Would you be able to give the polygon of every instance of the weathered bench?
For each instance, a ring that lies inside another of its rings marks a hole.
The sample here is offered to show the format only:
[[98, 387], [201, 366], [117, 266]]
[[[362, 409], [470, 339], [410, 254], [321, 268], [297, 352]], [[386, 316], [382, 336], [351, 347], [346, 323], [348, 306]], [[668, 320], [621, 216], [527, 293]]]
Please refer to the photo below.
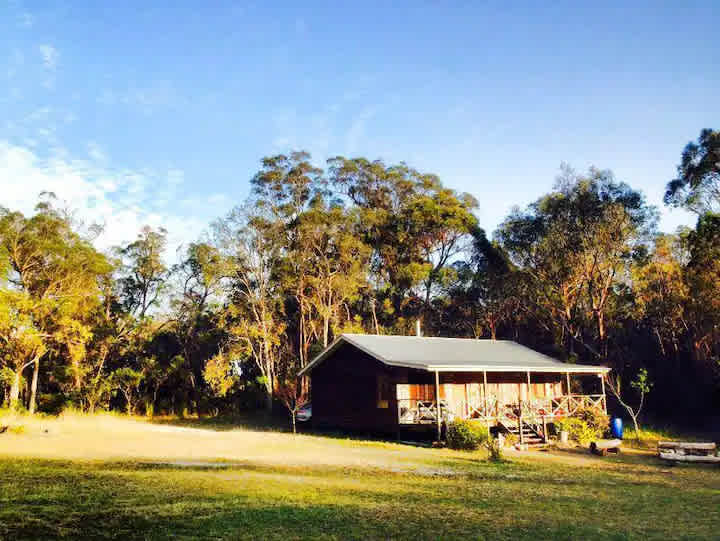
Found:
[[621, 440], [617, 439], [611, 439], [607, 440], [598, 440], [591, 442], [590, 447], [590, 451], [594, 454], [601, 456], [606, 456], [608, 452], [612, 452], [618, 454], [620, 453]]
[[701, 442], [674, 442], [660, 441], [658, 444], [658, 455], [661, 459], [674, 462], [709, 463], [715, 463], [720, 464], [720, 456], [716, 456], [717, 444], [710, 442], [705, 443]]

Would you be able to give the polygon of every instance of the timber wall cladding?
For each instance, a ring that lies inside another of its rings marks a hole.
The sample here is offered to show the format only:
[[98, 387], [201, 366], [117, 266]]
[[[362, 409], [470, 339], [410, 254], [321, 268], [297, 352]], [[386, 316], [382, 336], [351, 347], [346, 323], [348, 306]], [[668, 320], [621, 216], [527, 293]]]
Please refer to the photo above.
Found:
[[312, 372], [313, 422], [318, 426], [334, 427], [364, 430], [393, 430], [397, 425], [397, 403], [395, 393], [388, 394], [386, 403], [379, 401], [378, 382], [392, 382], [392, 374], [382, 363], [349, 345], [343, 344]]

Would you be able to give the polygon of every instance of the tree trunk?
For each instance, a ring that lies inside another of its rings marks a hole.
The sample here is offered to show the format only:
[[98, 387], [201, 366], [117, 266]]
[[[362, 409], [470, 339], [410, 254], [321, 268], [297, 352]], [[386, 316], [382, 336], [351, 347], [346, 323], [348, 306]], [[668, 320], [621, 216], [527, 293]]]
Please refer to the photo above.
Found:
[[35, 358], [33, 365], [33, 373], [31, 385], [31, 392], [30, 396], [28, 409], [30, 414], [34, 414], [36, 408], [37, 392], [39, 372], [39, 359]]
[[123, 393], [126, 399], [126, 409], [127, 415], [131, 416], [133, 413], [133, 406], [130, 393], [123, 391]]
[[193, 413], [199, 414], [198, 407], [199, 398], [198, 395], [199, 394], [198, 387], [189, 353], [187, 349], [185, 349], [185, 361], [189, 369], [190, 379], [191, 385], [190, 406]]
[[19, 396], [20, 388], [20, 378], [21, 376], [20, 371], [15, 371], [13, 381], [11, 385], [9, 397], [9, 407], [12, 409], [16, 409], [18, 405]]
[[295, 411], [291, 411], [290, 416], [291, 414], [292, 426], [293, 434], [295, 434], [297, 433], [296, 428], [296, 418]]
[[379, 325], [376, 312], [376, 302], [374, 298], [371, 301], [372, 314], [376, 335], [380, 335]]
[[323, 345], [325, 348], [328, 346], [329, 326], [329, 317], [325, 316], [324, 317], [324, 321], [323, 326], [324, 324], [323, 333]]
[[157, 400], [157, 396], [159, 389], [159, 385], [155, 385], [157, 386], [154, 386], [152, 401], [152, 405], [153, 417], [156, 406]]
[[266, 392], [266, 412], [269, 416], [272, 413], [273, 397], [271, 389], [267, 389]]

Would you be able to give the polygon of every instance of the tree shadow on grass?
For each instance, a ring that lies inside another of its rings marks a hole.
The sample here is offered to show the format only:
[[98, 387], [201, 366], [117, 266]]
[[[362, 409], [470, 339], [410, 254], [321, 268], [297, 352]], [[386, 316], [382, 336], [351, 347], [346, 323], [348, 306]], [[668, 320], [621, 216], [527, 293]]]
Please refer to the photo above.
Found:
[[[529, 506], [532, 490], [522, 478], [504, 480], [502, 485], [469, 486], [466, 479], [432, 479], [390, 474], [381, 476], [360, 469], [327, 471], [323, 469], [271, 468], [251, 464], [240, 469], [251, 472], [249, 477], [228, 475], [235, 471], [219, 472], [134, 468], [129, 464], [89, 464], [49, 461], [0, 462], [0, 481], [5, 489], [0, 508], [0, 537], [18, 539], [67, 537], [72, 538], [121, 538], [125, 539], [268, 538], [401, 538], [424, 539], [475, 537], [512, 538], [598, 538], [597, 524], [578, 524], [571, 519]], [[568, 496], [558, 492], [543, 503], [559, 509]], [[574, 505], [591, 506], [592, 494], [573, 494]]]
[[[413, 538], [543, 538], [574, 539], [648, 537], [710, 536], [713, 520], [719, 518], [716, 498], [702, 490], [688, 490], [674, 501], [666, 488], [596, 474], [581, 477], [571, 470], [564, 476], [558, 468], [541, 468], [534, 476], [529, 464], [482, 464], [483, 478], [477, 475], [480, 465], [460, 476], [420, 475], [367, 467], [284, 466], [247, 462], [226, 469], [187, 468], [131, 462], [80, 462], [37, 460], [0, 460], [0, 538], [27, 539], [64, 537], [89, 539], [98, 538], [149, 539], [264, 538]], [[682, 510], [685, 529], [672, 530]], [[461, 459], [446, 461], [457, 468]], [[600, 478], [603, 484], [594, 486], [591, 481]]]
[[[176, 417], [158, 417], [147, 419], [150, 423], [159, 425], [210, 430], [221, 432], [240, 430], [259, 432], [292, 433], [287, 416], [269, 415], [263, 412], [248, 412], [242, 414], [180, 418]], [[421, 447], [430, 447], [430, 443], [424, 439], [407, 439], [400, 441], [393, 436], [381, 433], [334, 430], [317, 428], [298, 422], [298, 434], [336, 440], [364, 441], [405, 445]]]
[[238, 430], [247, 430], [267, 432], [290, 432], [290, 428], [286, 418], [281, 418], [277, 416], [268, 415], [263, 412], [248, 412], [239, 414], [213, 416], [185, 417], [161, 416], [148, 419], [153, 424], [190, 428], [206, 429], [220, 432]]

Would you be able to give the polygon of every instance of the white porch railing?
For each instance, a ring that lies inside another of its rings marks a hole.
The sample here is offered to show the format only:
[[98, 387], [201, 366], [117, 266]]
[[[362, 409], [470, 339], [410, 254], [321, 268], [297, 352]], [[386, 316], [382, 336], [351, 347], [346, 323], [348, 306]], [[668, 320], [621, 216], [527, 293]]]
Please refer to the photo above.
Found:
[[[435, 401], [431, 400], [407, 399], [398, 399], [398, 416], [399, 424], [433, 424], [437, 422], [438, 409]], [[440, 400], [440, 420], [448, 422], [458, 417], [450, 408], [446, 401]]]
[[[492, 397], [472, 403], [463, 401], [456, 403], [454, 409], [444, 400], [440, 400], [440, 419], [447, 422], [456, 418], [469, 419], [498, 420], [513, 420], [521, 417], [527, 421], [545, 419], [561, 418], [575, 415], [579, 409], [589, 408], [606, 412], [606, 395], [568, 395], [550, 398], [537, 398], [513, 404], [500, 404], [498, 400]], [[434, 400], [405, 399], [398, 399], [398, 418], [399, 424], [432, 424], [437, 422], [438, 409]]]

